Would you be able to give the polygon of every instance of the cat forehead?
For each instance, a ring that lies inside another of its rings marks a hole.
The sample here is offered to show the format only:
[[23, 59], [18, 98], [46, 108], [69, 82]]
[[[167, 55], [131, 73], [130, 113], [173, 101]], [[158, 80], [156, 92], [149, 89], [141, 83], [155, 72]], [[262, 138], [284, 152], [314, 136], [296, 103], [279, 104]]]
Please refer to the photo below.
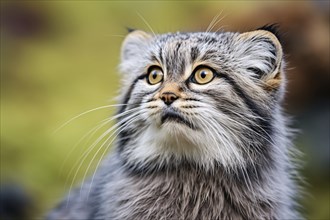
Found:
[[157, 35], [154, 38], [153, 47], [149, 48], [152, 55], [150, 58], [158, 62], [163, 66], [165, 66], [172, 74], [184, 72], [184, 67], [188, 65], [193, 64], [197, 62], [221, 60], [224, 55], [228, 53], [234, 40], [235, 33], [227, 32], [219, 33], [195, 32], [193, 33], [180, 33]]
[[170, 33], [158, 35], [156, 35], [156, 39], [157, 39], [161, 42], [165, 43], [169, 43], [172, 41], [186, 41], [202, 43], [211, 43], [220, 42], [225, 39], [234, 35], [235, 35], [235, 33], [227, 32], [221, 32], [217, 33], [213, 32], [179, 32], [175, 33]]
[[162, 62], [165, 60], [172, 60], [190, 62], [212, 58], [219, 57], [225, 54], [231, 53], [236, 40], [235, 39], [236, 33], [227, 32], [219, 33], [197, 32], [191, 33], [183, 33], [167, 34], [159, 35], [155, 37], [153, 43], [153, 47], [150, 48], [150, 52], [152, 53]]
[[192, 47], [197, 47], [201, 49], [207, 48], [208, 46], [212, 46], [224, 44], [229, 44], [233, 39], [234, 33], [227, 32], [219, 33], [198, 32], [188, 33], [183, 33], [177, 32], [179, 33], [172, 33], [155, 36], [155, 44], [160, 48], [164, 50], [178, 50], [178, 47], [186, 46], [183, 48], [188, 49]]

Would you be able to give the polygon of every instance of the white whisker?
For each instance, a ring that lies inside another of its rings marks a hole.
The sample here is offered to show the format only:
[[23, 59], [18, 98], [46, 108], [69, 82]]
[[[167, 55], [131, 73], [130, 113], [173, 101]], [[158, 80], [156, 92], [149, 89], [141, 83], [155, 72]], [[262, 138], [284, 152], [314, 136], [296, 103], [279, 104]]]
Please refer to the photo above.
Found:
[[65, 159], [64, 160], [62, 164], [60, 170], [60, 174], [58, 175], [61, 175], [63, 168], [66, 162], [69, 158], [70, 156], [73, 152], [86, 137], [90, 135], [91, 138], [96, 132], [97, 131], [102, 127], [111, 121], [110, 119], [105, 119], [101, 121], [101, 125], [100, 123], [96, 126], [91, 129], [82, 136], [69, 152]]
[[[72, 181], [71, 182], [70, 188], [69, 191], [69, 196], [76, 178], [83, 163], [87, 157], [92, 151], [99, 142], [107, 135], [113, 130], [120, 124], [123, 123], [125, 124], [127, 120], [139, 114], [141, 112], [136, 112], [134, 113], [126, 118], [125, 118], [118, 122], [110, 128], [103, 133], [88, 149], [88, 150], [84, 152], [84, 153], [71, 169], [69, 173], [68, 177], [70, 176], [74, 169], [77, 165], [78, 162], [79, 164], [79, 165], [75, 173]], [[132, 109], [130, 110], [134, 110], [136, 109]], [[130, 111], [129, 109], [128, 111]], [[80, 160], [80, 164], [79, 162]], [[67, 184], [67, 181], [66, 182]]]
[[156, 35], [154, 31], [150, 25], [140, 13], [136, 11], [137, 15], [140, 17], [150, 30], [155, 37]]
[[[79, 158], [77, 161], [70, 170], [69, 174], [68, 175], [67, 180], [73, 171], [76, 166], [78, 165], [79, 161], [83, 160], [84, 161], [88, 155], [93, 149], [101, 139], [99, 138], [103, 137], [102, 138], [105, 136], [102, 136], [100, 137], [90, 146], [88, 148]], [[118, 118], [126, 115], [134, 111], [140, 107], [136, 107], [136, 108], [131, 109], [111, 117], [111, 118], [103, 120], [105, 121], [103, 126], [108, 123], [114, 120], [114, 119], [118, 119]], [[118, 122], [107, 130], [105, 133], [107, 132], [111, 132], [112, 130], [116, 128], [117, 125], [121, 123], [121, 121]], [[97, 130], [94, 131], [94, 132], [95, 133]]]
[[[128, 128], [127, 127], [130, 123], [138, 118], [139, 114], [140, 114], [144, 111], [141, 110], [141, 111], [135, 113], [131, 116], [135, 116], [133, 117], [129, 116], [129, 120], [124, 121], [126, 122], [121, 122], [122, 124], [110, 135], [109, 136], [102, 144], [98, 149], [94, 155], [89, 163], [89, 164], [84, 174], [83, 179], [85, 179], [89, 169], [94, 160], [96, 156], [103, 147], [116, 133], [116, 132], [124, 127], [124, 128]], [[118, 136], [116, 134], [115, 138]]]
[[225, 15], [223, 16], [219, 19], [219, 18], [223, 11], [222, 11], [216, 15], [215, 19], [213, 19], [211, 23], [213, 24], [211, 25], [210, 23], [209, 27], [208, 27], [206, 32], [211, 32], [214, 27], [226, 17]]
[[220, 12], [214, 16], [207, 28], [205, 32], [210, 32], [210, 31], [213, 26], [213, 25], [220, 15], [221, 15], [222, 11]]
[[[109, 144], [108, 144], [106, 148], [103, 152], [96, 166], [96, 168], [92, 176], [91, 185], [90, 183], [90, 188], [87, 195], [87, 200], [89, 197], [90, 193], [94, 180], [96, 172], [105, 154], [106, 153], [113, 142], [117, 137], [120, 133], [121, 132], [125, 129], [130, 125], [136, 121], [136, 117], [137, 118], [139, 117], [137, 116], [135, 117], [128, 122], [127, 123], [124, 128], [123, 126], [119, 127], [120, 128], [121, 128], [118, 132], [113, 138]], [[99, 148], [101, 149], [103, 145]], [[105, 141], [104, 143], [106, 143]], [[93, 162], [93, 159], [92, 160]]]
[[[249, 121], [247, 122], [255, 126], [256, 126], [266, 134], [268, 138], [270, 138], [271, 141], [270, 141], [263, 136], [257, 132], [253, 130], [247, 126], [233, 119], [228, 117], [228, 120], [230, 120], [242, 126], [246, 129], [247, 129], [265, 140], [272, 145], [274, 145], [276, 143], [268, 132], [267, 132], [259, 125], [254, 121], [249, 119], [247, 114], [243, 115], [242, 115], [227, 108], [226, 110], [227, 110], [234, 114], [238, 116], [244, 121]], [[256, 117], [256, 119], [260, 119], [260, 117]], [[262, 120], [264, 120], [263, 118]]]
[[85, 115], [91, 112], [93, 112], [97, 110], [106, 109], [106, 108], [122, 106], [126, 105], [128, 104], [118, 104], [114, 105], [108, 105], [102, 106], [88, 110], [75, 116], [67, 121], [67, 122], [64, 123], [53, 132], [54, 135], [56, 133], [71, 122], [75, 120], [76, 119], [80, 118], [80, 117]]

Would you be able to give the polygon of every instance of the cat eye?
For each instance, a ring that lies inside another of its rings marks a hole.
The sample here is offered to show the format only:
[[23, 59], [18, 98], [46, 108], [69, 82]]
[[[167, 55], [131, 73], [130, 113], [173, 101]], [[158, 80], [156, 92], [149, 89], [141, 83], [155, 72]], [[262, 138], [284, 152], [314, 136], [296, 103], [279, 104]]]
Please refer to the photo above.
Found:
[[214, 76], [214, 71], [207, 67], [201, 67], [196, 70], [193, 77], [194, 77], [193, 79], [196, 83], [200, 84], [204, 84], [208, 83], [213, 80]]
[[147, 82], [152, 85], [156, 84], [162, 81], [163, 80], [163, 76], [164, 76], [163, 72], [161, 68], [157, 66], [151, 66], [150, 68], [149, 66], [147, 78]]

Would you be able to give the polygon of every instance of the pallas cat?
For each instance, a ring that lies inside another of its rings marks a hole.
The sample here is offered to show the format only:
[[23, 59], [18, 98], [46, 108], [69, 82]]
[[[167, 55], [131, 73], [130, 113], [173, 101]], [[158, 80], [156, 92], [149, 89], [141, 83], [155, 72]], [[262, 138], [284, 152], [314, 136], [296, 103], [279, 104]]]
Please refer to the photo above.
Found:
[[122, 44], [120, 69], [122, 73], [122, 83], [119, 100], [121, 104], [117, 111], [119, 131], [115, 146], [92, 177], [86, 180], [48, 215], [48, 219], [143, 219], [148, 220], [175, 219], [193, 220], [202, 219], [212, 220], [229, 219], [237, 220], [250, 219], [300, 219], [295, 198], [298, 193], [294, 178], [296, 167], [291, 157], [291, 133], [281, 107], [285, 90], [285, 73], [282, 47], [272, 25], [245, 33], [227, 32], [206, 32], [151, 34], [139, 30], [131, 31]]

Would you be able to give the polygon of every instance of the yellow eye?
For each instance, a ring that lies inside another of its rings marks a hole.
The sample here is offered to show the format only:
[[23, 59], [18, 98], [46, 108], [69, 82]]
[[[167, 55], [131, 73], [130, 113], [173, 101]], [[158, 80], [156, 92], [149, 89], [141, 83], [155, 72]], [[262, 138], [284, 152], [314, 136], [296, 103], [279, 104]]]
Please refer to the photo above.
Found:
[[194, 76], [194, 80], [199, 84], [205, 84], [210, 82], [214, 78], [214, 74], [212, 70], [206, 67], [201, 67], [203, 68], [199, 68], [195, 73]]
[[153, 66], [149, 68], [147, 78], [148, 83], [152, 85], [156, 84], [162, 81], [163, 80], [163, 76], [164, 76], [163, 72], [161, 68], [157, 66]]

